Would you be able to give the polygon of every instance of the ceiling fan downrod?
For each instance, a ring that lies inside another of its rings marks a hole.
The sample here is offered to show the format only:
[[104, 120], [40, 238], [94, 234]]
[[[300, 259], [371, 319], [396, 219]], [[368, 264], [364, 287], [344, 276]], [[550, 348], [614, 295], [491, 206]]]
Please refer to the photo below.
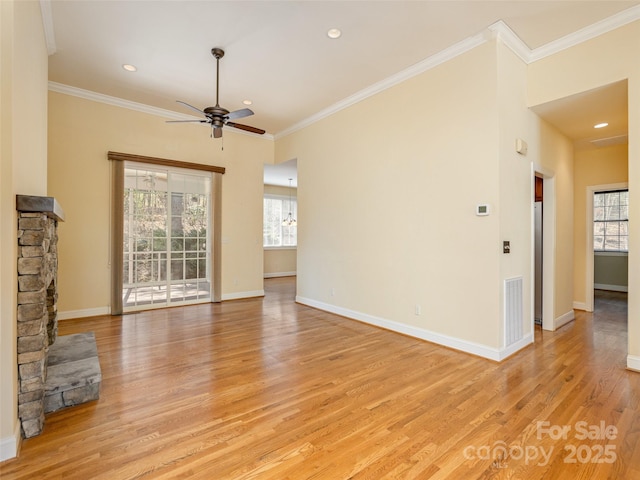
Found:
[[219, 107], [219, 60], [224, 56], [224, 52], [221, 48], [214, 47], [211, 51], [212, 55], [216, 58], [216, 107]]

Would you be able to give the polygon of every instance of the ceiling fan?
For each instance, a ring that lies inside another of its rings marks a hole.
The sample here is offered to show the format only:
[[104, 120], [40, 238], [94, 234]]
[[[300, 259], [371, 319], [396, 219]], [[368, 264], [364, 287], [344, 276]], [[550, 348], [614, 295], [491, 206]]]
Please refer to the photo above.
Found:
[[231, 112], [219, 105], [218, 95], [219, 91], [219, 60], [223, 57], [225, 52], [219, 48], [212, 48], [211, 53], [216, 59], [216, 105], [212, 107], [206, 107], [203, 111], [185, 102], [178, 100], [177, 102], [197, 112], [206, 118], [199, 120], [171, 120], [166, 123], [183, 123], [188, 122], [207, 123], [211, 125], [213, 138], [218, 138], [222, 137], [222, 130], [223, 126], [227, 126], [254, 133], [261, 135], [265, 133], [265, 130], [250, 126], [233, 122], [230, 120], [246, 117], [254, 114], [254, 112], [248, 108], [239, 109]]

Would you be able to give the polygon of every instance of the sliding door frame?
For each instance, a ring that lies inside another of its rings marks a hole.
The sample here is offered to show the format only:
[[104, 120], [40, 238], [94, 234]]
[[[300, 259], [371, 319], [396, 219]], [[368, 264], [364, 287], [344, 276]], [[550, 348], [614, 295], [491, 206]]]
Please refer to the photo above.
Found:
[[180, 161], [115, 152], [109, 151], [108, 160], [112, 162], [111, 209], [111, 246], [110, 250], [111, 258], [111, 306], [110, 311], [112, 315], [121, 315], [123, 311], [123, 300], [122, 296], [123, 284], [123, 263], [124, 251], [123, 247], [124, 219], [124, 167], [126, 161], [162, 166], [211, 172], [212, 176], [211, 207], [211, 240], [212, 244], [209, 269], [211, 273], [212, 291], [212, 302], [221, 302], [222, 298], [221, 279], [221, 224], [222, 175], [226, 168]]

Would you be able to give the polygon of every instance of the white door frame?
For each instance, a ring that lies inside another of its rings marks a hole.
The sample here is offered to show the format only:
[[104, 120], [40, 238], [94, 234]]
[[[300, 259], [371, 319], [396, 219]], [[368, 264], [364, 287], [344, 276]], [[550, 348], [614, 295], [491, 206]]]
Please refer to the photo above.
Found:
[[[556, 191], [555, 172], [534, 163], [532, 167], [531, 184], [533, 189], [535, 175], [543, 178], [543, 221], [542, 244], [543, 257], [542, 262], [542, 329], [551, 331], [555, 330], [555, 282], [556, 270], [555, 263], [556, 251], [555, 247], [556, 231]], [[531, 265], [531, 314], [532, 322], [535, 315], [534, 311], [535, 295], [535, 279], [534, 218], [534, 199], [532, 194], [531, 209], [532, 234], [531, 239], [532, 244]]]

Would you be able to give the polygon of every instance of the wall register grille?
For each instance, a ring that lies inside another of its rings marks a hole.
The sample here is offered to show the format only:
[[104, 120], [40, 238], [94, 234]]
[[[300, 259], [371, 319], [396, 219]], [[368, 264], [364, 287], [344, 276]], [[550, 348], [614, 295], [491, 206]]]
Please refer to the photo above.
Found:
[[504, 297], [505, 301], [504, 318], [505, 348], [522, 339], [523, 335], [523, 281], [521, 277], [504, 280]]

